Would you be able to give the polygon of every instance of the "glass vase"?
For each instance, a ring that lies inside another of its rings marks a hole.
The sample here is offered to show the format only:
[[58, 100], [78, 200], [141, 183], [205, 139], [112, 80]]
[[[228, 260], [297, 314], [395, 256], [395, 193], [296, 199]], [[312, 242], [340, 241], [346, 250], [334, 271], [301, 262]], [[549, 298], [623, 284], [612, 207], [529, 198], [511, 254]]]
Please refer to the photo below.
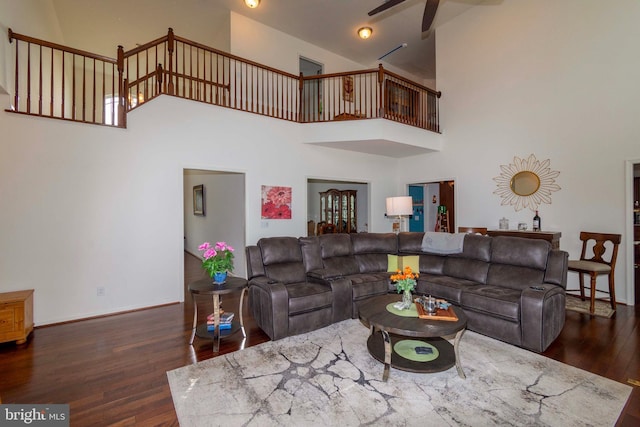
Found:
[[402, 294], [402, 300], [400, 308], [401, 309], [403, 310], [410, 309], [412, 304], [413, 304], [412, 294], [410, 290], [404, 290]]

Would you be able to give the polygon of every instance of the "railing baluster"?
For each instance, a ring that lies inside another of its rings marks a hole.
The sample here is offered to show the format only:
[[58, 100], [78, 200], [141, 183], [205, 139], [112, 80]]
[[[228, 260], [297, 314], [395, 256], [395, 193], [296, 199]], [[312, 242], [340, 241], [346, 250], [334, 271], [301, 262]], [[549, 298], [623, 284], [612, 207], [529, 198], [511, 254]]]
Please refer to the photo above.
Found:
[[42, 60], [43, 62], [42, 53], [42, 45], [39, 45], [39, 71], [38, 84], [39, 88], [38, 92], [38, 114], [42, 116], [42, 83], [43, 85], [42, 78]]
[[54, 117], [54, 88], [55, 90], [54, 81], [54, 59], [55, 53], [53, 49], [50, 49], [51, 53], [50, 76], [50, 117]]
[[27, 46], [27, 113], [30, 113], [31, 109], [31, 43], [28, 43]]
[[12, 41], [15, 40], [15, 86], [14, 91], [15, 89], [14, 100], [14, 111], [20, 111], [19, 104], [19, 41], [13, 38], [13, 33], [11, 29], [8, 29], [10, 42], [14, 42]]

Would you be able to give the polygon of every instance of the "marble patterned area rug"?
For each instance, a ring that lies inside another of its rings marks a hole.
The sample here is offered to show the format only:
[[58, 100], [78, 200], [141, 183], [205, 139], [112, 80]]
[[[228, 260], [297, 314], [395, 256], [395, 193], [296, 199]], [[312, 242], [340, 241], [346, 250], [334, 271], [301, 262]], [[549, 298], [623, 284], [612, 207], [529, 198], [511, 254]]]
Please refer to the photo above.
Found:
[[596, 316], [611, 318], [615, 312], [611, 307], [609, 301], [595, 300], [594, 313], [590, 313], [590, 300], [587, 298], [584, 302], [577, 296], [567, 295], [566, 300], [566, 309], [569, 310], [588, 314], [592, 314]]
[[369, 330], [357, 320], [350, 319], [310, 333], [269, 342], [170, 371], [167, 374], [178, 419], [182, 427], [199, 426], [410, 426], [441, 425], [492, 426], [496, 425], [535, 426], [613, 426], [630, 395], [631, 387], [561, 363], [545, 357], [469, 331], [465, 332], [460, 343], [460, 357], [467, 379], [460, 379], [455, 368], [435, 374], [418, 374], [392, 369], [388, 382], [382, 382], [383, 365], [369, 354], [366, 345]]

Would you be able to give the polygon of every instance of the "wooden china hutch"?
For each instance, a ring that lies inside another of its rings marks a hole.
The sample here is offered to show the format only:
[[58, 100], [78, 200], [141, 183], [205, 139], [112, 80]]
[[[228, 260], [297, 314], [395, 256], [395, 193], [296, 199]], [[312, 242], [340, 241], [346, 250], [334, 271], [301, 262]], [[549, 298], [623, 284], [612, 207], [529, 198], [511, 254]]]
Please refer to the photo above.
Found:
[[357, 190], [343, 190], [331, 189], [324, 192], [320, 192], [320, 221], [329, 224], [335, 224], [336, 232], [341, 233], [353, 233], [357, 232], [357, 211], [356, 196]]

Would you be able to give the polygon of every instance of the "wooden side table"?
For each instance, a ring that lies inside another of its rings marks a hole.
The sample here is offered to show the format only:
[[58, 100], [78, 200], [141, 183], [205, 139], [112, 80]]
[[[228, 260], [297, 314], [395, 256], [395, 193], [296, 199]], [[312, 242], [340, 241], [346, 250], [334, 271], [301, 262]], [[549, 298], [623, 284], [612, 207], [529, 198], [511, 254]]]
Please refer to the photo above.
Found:
[[34, 290], [24, 290], [4, 293], [0, 293], [0, 342], [14, 341], [18, 344], [22, 344], [26, 342], [28, 336], [32, 331], [34, 326], [33, 319], [33, 296]]
[[[213, 340], [213, 353], [219, 352], [219, 345], [220, 339], [231, 335], [240, 330], [245, 338], [246, 334], [244, 327], [243, 314], [244, 297], [248, 289], [248, 281], [244, 278], [228, 276], [225, 282], [219, 285], [213, 284], [212, 279], [208, 278], [199, 280], [189, 284], [188, 289], [192, 296], [194, 312], [192, 331], [189, 344], [192, 345], [196, 336], [205, 339]], [[221, 295], [233, 293], [236, 292], [241, 292], [238, 313], [238, 318], [234, 317], [231, 329], [224, 330], [220, 331], [220, 311]], [[207, 295], [212, 297], [215, 330], [208, 332], [207, 323], [197, 325], [198, 317], [198, 307], [196, 299], [196, 295]]]

